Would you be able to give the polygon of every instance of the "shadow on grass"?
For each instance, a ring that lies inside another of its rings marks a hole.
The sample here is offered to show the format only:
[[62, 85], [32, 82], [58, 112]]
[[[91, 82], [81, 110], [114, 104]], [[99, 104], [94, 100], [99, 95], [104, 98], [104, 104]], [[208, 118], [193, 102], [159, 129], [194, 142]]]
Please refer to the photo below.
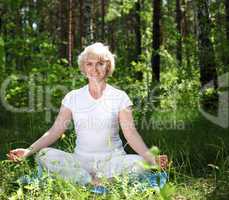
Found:
[[221, 176], [217, 178], [215, 184], [215, 188], [212, 192], [207, 195], [207, 199], [210, 200], [228, 200], [229, 198], [229, 171], [225, 171]]

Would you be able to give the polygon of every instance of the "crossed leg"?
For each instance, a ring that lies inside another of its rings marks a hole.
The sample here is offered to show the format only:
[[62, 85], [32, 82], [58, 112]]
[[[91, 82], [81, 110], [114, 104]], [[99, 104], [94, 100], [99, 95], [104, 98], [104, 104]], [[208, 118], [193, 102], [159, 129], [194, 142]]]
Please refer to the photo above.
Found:
[[67, 180], [69, 180], [75, 183], [83, 184], [83, 185], [91, 182], [92, 181], [92, 177], [87, 170], [84, 169], [81, 165], [80, 161], [73, 154], [66, 152], [53, 148], [43, 148], [36, 154], [35, 159], [40, 165], [48, 171], [48, 173], [55, 173], [59, 175], [63, 178]]
[[97, 173], [97, 174], [92, 175], [93, 179], [92, 178], [92, 183], [96, 185], [97, 183], [97, 185], [101, 184], [101, 181], [103, 179], [98, 177], [106, 177], [108, 181], [112, 181], [116, 176], [121, 175], [125, 173], [131, 174], [132, 173], [140, 173], [145, 171], [145, 170], [141, 164], [139, 163], [144, 160], [141, 156], [134, 154], [126, 154], [128, 155], [123, 155], [114, 157], [110, 159], [100, 163], [99, 166]]

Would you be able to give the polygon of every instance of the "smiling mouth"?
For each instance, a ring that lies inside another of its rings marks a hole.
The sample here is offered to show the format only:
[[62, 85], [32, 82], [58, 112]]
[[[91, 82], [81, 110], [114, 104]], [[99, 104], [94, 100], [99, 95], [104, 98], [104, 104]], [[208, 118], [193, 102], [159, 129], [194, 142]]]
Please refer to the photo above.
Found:
[[91, 74], [91, 76], [98, 76], [100, 74], [98, 73], [95, 73]]
[[97, 73], [95, 74], [91, 74], [89, 75], [92, 79], [93, 78], [101, 76]]

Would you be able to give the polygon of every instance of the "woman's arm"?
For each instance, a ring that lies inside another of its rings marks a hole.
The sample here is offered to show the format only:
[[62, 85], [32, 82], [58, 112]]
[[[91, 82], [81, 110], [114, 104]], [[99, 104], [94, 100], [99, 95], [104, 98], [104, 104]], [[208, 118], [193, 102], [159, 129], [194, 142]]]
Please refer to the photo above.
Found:
[[71, 111], [67, 108], [63, 106], [61, 106], [60, 110], [56, 119], [52, 127], [41, 137], [28, 148], [30, 150], [27, 156], [29, 156], [36, 152], [42, 148], [47, 147], [52, 144], [64, 133], [67, 128], [69, 123], [71, 120], [72, 116]]
[[150, 152], [148, 148], [141, 137], [136, 129], [133, 118], [132, 113], [131, 107], [127, 107], [129, 108], [124, 109], [119, 112], [119, 122], [122, 129], [124, 135], [128, 143], [133, 149], [137, 153], [142, 156], [145, 160], [151, 164], [158, 164], [163, 168], [165, 168], [167, 165], [167, 156], [162, 156], [158, 158], [154, 157]]
[[35, 153], [42, 148], [47, 147], [55, 142], [64, 132], [67, 128], [69, 123], [71, 120], [72, 116], [71, 111], [67, 108], [63, 106], [61, 106], [60, 110], [56, 119], [52, 127], [46, 132], [45, 132], [43, 136], [42, 136], [36, 141], [28, 148], [27, 149], [23, 149], [19, 148], [20, 149], [11, 150], [8, 156], [11, 160], [17, 161], [18, 158], [25, 158]]

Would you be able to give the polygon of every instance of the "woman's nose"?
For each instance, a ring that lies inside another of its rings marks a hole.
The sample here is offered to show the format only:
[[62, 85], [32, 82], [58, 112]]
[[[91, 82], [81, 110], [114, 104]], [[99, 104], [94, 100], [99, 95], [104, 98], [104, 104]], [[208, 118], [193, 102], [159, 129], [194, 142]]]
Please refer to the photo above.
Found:
[[90, 66], [92, 67], [89, 69], [93, 72], [97, 72], [98, 68], [97, 70], [97, 66], [98, 65], [94, 64]]
[[95, 69], [95, 64], [91, 64], [89, 67], [90, 71], [91, 70]]

